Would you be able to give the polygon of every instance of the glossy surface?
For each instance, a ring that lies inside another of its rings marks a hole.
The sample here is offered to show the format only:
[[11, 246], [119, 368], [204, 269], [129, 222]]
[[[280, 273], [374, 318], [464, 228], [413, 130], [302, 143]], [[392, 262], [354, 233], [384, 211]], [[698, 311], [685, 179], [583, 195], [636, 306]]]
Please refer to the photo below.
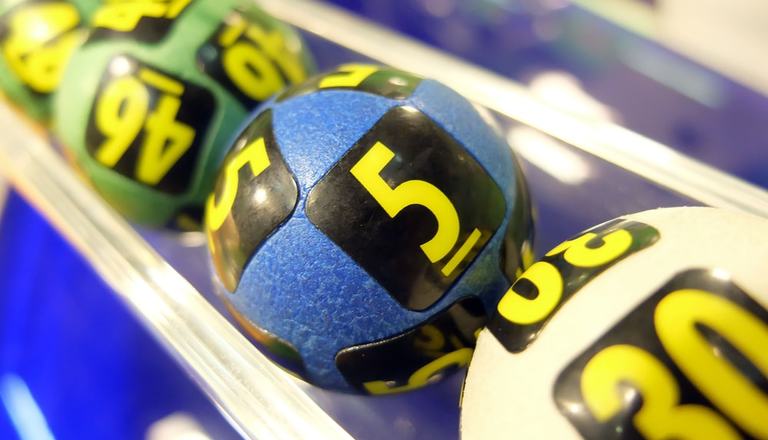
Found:
[[[522, 351], [533, 342], [550, 315], [557, 312], [558, 304], [564, 302], [573, 295], [577, 293], [580, 288], [609, 267], [655, 243], [659, 238], [659, 233], [651, 226], [640, 223], [627, 221], [612, 221], [590, 230], [565, 242], [560, 246], [551, 250], [521, 275], [502, 298], [487, 327], [509, 352], [515, 353]], [[535, 300], [542, 300], [546, 305], [541, 307], [529, 306]]]
[[186, 3], [157, 3], [152, 11], [142, 9], [142, 3], [111, 3], [103, 5], [95, 14], [94, 23], [96, 30], [75, 54], [56, 97], [56, 133], [90, 181], [110, 204], [132, 221], [153, 226], [168, 226], [179, 229], [199, 229], [204, 201], [212, 188], [216, 173], [232, 135], [255, 105], [264, 101], [287, 85], [300, 81], [313, 71], [312, 63], [295, 31], [269, 17], [254, 5], [238, 0], [217, 1], [200, 0]]
[[[768, 250], [759, 244], [768, 239], [768, 221], [763, 218], [722, 209], [691, 207], [651, 210], [624, 216], [611, 226], [617, 230], [645, 225], [653, 229], [655, 240], [627, 255], [632, 242], [608, 236], [584, 249], [577, 239], [563, 242], [551, 254], [564, 253], [567, 266], [559, 266], [544, 277], [534, 277], [535, 264], [523, 275], [538, 279], [540, 287], [559, 278], [564, 285], [581, 282], [585, 269], [594, 271], [574, 295], [550, 289], [520, 303], [511, 315], [501, 301], [498, 312], [521, 330], [533, 322], [543, 324], [534, 341], [521, 350], [506, 350], [511, 335], [483, 330], [469, 371], [462, 400], [462, 438], [466, 440], [508, 438], [506, 428], [513, 425], [517, 436], [534, 439], [663, 438], [675, 437], [723, 439], [764, 438], [768, 428], [763, 417], [767, 409], [764, 392], [768, 360], [763, 348], [768, 341], [768, 288], [762, 267]], [[639, 235], [627, 233], [627, 237], [642, 244]]]
[[[225, 163], [206, 216], [214, 263], [225, 276], [238, 272], [241, 263], [246, 263], [237, 287], [222, 296], [249, 322], [300, 353], [308, 381], [321, 386], [344, 391], [394, 392], [425, 385], [430, 374], [415, 374], [436, 358], [428, 352], [409, 361], [377, 366], [374, 371], [340, 372], [336, 356], [342, 350], [372, 350], [369, 344], [382, 343], [420, 326], [467, 296], [477, 297], [490, 310], [509, 279], [504, 272], [520, 268], [523, 242], [515, 243], [518, 237], [530, 238], [530, 212], [509, 147], [465, 99], [439, 83], [375, 66], [354, 64], [323, 75], [261, 109]], [[277, 183], [290, 170], [297, 184], [299, 200], [261, 186]], [[217, 261], [223, 245], [236, 249], [237, 259]], [[432, 364], [433, 374], [466, 361], [465, 350], [460, 361]], [[288, 202], [276, 217], [259, 206], [279, 205]], [[471, 336], [478, 324], [470, 321], [459, 332]], [[448, 338], [463, 320], [453, 320], [443, 338]], [[450, 354], [440, 343], [437, 357]], [[465, 336], [458, 349], [470, 345]], [[388, 385], [368, 387], [374, 382]]]
[[[679, 386], [678, 404], [699, 410], [699, 428], [684, 425], [671, 429], [693, 431], [716, 438], [754, 438], [742, 429], [736, 429], [727, 422], [710, 422], [725, 415], [717, 409], [718, 397], [714, 401], [706, 396], [725, 392], [724, 383], [717, 383], [715, 393], [712, 387], [699, 388], [696, 384], [701, 379], [685, 375], [692, 362], [682, 362], [683, 369], [676, 368], [675, 358], [683, 355], [712, 368], [712, 362], [694, 351], [705, 339], [704, 349], [717, 359], [718, 369], [735, 370], [741, 385], [765, 387], [764, 370], [761, 359], [734, 333], [743, 330], [758, 330], [749, 337], [764, 340], [768, 330], [768, 311], [736, 282], [726, 279], [711, 270], [694, 269], [677, 274], [566, 366], [555, 383], [553, 394], [560, 410], [579, 431], [584, 439], [603, 439], [618, 431], [630, 438], [669, 428], [630, 421], [640, 398], [635, 397], [607, 417], [608, 412], [600, 408], [594, 395], [604, 386], [611, 389], [612, 370], [634, 370], [626, 367], [617, 367], [616, 363], [635, 361], [643, 367], [625, 374], [638, 376], [629, 380], [639, 384], [668, 377]], [[700, 306], [693, 319], [679, 308]], [[573, 411], [576, 401], [592, 407], [592, 411]], [[681, 355], [679, 345], [682, 341], [692, 344]], [[700, 339], [690, 337], [690, 326], [695, 326]], [[669, 375], [654, 373], [655, 368], [672, 371]], [[652, 386], [640, 391], [647, 394], [655, 391]], [[748, 425], [765, 425], [764, 421], [755, 420]], [[658, 363], [645, 361], [650, 354]], [[677, 332], [677, 336], [671, 337], [669, 331]], [[648, 368], [644, 376], [641, 368]], [[746, 397], [755, 392], [746, 391]]]
[[211, 256], [216, 275], [230, 293], [235, 291], [240, 280], [244, 267], [256, 250], [294, 210], [298, 200], [298, 191], [295, 179], [286, 165], [274, 136], [271, 111], [266, 111], [251, 121], [235, 141], [223, 164], [221, 172], [207, 203], [206, 225]]
[[[306, 210], [308, 218], [338, 245], [382, 286], [401, 305], [409, 310], [423, 311], [436, 303], [471, 264], [498, 230], [505, 216], [505, 197], [498, 185], [470, 154], [427, 116], [414, 107], [403, 106], [391, 109], [360, 139], [343, 156], [316, 185], [308, 196]], [[409, 199], [413, 206], [419, 203], [429, 211], [406, 205], [384, 210], [374, 194], [381, 200], [386, 196], [405, 198], [407, 188], [417, 189], [416, 184], [408, 182], [427, 182], [443, 193], [444, 198], [427, 186], [418, 187], [427, 197]], [[456, 217], [453, 235], [443, 232], [448, 228], [449, 206], [442, 210], [437, 202], [445, 198], [452, 207]], [[386, 187], [368, 181], [368, 175], [376, 173], [386, 183]], [[446, 240], [449, 244], [433, 252], [427, 244], [442, 243], [438, 239]], [[523, 228], [528, 224], [525, 218], [518, 227]], [[522, 199], [516, 194], [515, 201]]]
[[[482, 303], [477, 297], [468, 297], [458, 302], [420, 326], [389, 339], [342, 350], [336, 357], [337, 366], [349, 383], [356, 387], [361, 391], [373, 394], [389, 394], [414, 390], [422, 386], [424, 382], [435, 383], [469, 363], [475, 342], [475, 333], [481, 329], [486, 321], [486, 314]], [[381, 377], [387, 377], [389, 381], [381, 381]]]

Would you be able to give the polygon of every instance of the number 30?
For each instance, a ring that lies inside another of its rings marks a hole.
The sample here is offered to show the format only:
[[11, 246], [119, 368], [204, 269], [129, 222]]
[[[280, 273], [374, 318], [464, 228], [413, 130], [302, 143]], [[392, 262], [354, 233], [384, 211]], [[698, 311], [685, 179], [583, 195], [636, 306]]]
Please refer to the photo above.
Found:
[[[768, 438], [768, 427], [765, 422], [768, 411], [768, 397], [755, 387], [730, 363], [714, 354], [710, 345], [697, 329], [695, 324], [703, 324], [716, 331], [744, 354], [765, 375], [768, 371], [768, 327], [753, 315], [732, 302], [705, 291], [693, 289], [682, 289], [669, 294], [658, 305], [655, 312], [655, 325], [659, 338], [669, 355], [686, 375], [709, 400], [752, 436], [763, 439]], [[582, 394], [591, 411], [599, 421], [607, 421], [622, 410], [624, 403], [618, 391], [620, 383], [629, 383], [643, 395], [643, 405], [633, 420], [638, 430], [648, 439], [682, 438], [689, 439], [736, 439], [740, 437], [727, 420], [709, 408], [701, 405], [688, 404], [679, 406], [679, 389], [674, 377], [668, 369], [650, 353], [631, 345], [614, 345], [599, 352], [586, 364], [581, 381]]]

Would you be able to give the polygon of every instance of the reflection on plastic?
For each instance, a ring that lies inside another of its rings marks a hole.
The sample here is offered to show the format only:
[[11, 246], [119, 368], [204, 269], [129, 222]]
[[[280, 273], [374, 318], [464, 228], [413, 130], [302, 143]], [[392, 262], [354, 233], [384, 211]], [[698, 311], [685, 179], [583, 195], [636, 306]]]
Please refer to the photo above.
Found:
[[146, 440], [211, 440], [211, 438], [191, 415], [184, 413], [178, 412], [169, 415], [157, 421], [150, 426], [146, 434]]
[[589, 179], [592, 173], [587, 162], [579, 156], [570, 148], [559, 141], [537, 130], [524, 126], [512, 126], [507, 135], [508, 142], [518, 154], [540, 169], [563, 183], [571, 185], [579, 185]]
[[4, 374], [0, 380], [0, 399], [7, 412], [9, 417], [21, 440], [54, 440], [54, 436], [51, 432], [40, 408], [32, 395], [30, 390], [25, 382], [19, 376], [12, 374]]
[[617, 116], [609, 107], [588, 94], [583, 88], [577, 77], [570, 73], [562, 71], [546, 71], [534, 76], [529, 85], [531, 92], [547, 104], [574, 115], [606, 121], [616, 121]]

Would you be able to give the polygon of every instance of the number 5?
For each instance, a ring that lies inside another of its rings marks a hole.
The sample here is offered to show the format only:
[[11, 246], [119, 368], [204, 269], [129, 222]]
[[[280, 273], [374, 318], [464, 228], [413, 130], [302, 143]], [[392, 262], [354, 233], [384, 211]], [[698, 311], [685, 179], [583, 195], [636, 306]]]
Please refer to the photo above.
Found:
[[412, 205], [421, 205], [428, 209], [434, 216], [438, 224], [437, 231], [431, 239], [420, 246], [431, 263], [438, 261], [445, 257], [453, 247], [458, 239], [460, 226], [458, 215], [454, 206], [444, 193], [433, 185], [425, 181], [419, 180], [409, 180], [392, 189], [380, 175], [382, 171], [395, 155], [389, 148], [379, 141], [351, 168], [350, 172], [381, 206], [392, 219], [405, 208]]
[[207, 201], [206, 208], [206, 220], [209, 231], [217, 231], [223, 224], [230, 212], [234, 204], [238, 189], [239, 184], [239, 180], [238, 176], [239, 172], [244, 166], [249, 165], [254, 176], [258, 176], [269, 167], [270, 163], [266, 148], [264, 138], [258, 138], [250, 143], [225, 165], [224, 178], [221, 194], [217, 204], [214, 194], [210, 195]]

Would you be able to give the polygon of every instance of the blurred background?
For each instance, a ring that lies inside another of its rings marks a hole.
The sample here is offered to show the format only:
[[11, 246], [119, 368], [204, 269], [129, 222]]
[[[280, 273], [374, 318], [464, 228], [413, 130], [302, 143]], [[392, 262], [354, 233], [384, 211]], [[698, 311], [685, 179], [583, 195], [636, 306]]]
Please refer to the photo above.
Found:
[[768, 72], [763, 68], [768, 60], [768, 4], [757, 0], [718, 1], [660, 0], [618, 0], [609, 2], [596, 0], [405, 0], [397, 2], [332, 0], [337, 5], [528, 85], [531, 91], [552, 105], [576, 113], [614, 120], [621, 125], [764, 187], [768, 185], [768, 170], [762, 165], [768, 158], [768, 129], [766, 125], [768, 86]]

